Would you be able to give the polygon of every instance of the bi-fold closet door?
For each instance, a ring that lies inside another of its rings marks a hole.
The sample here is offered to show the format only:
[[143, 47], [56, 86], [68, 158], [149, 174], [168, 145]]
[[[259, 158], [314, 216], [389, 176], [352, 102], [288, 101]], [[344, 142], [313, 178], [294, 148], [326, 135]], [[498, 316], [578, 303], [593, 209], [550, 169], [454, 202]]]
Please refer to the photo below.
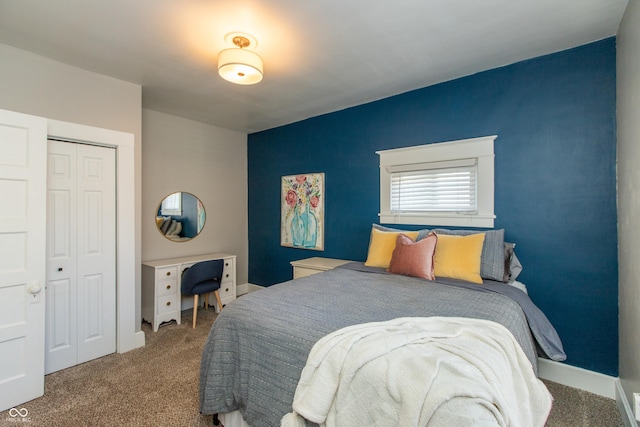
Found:
[[115, 218], [116, 206], [115, 184], [116, 180], [115, 149], [76, 143], [48, 140], [47, 178], [47, 261], [45, 355], [45, 373], [50, 373], [115, 352], [116, 348], [116, 222]]

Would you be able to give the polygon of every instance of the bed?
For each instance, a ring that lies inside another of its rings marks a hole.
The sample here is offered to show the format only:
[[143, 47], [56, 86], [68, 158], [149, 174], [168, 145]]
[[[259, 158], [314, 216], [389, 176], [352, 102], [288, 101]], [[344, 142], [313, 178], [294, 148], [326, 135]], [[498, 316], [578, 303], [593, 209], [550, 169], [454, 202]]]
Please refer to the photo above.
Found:
[[[440, 278], [433, 280], [408, 275], [391, 273], [385, 268], [353, 262], [326, 272], [282, 283], [245, 295], [225, 307], [216, 319], [203, 350], [200, 373], [200, 409], [202, 414], [222, 414], [226, 427], [232, 427], [236, 419], [253, 427], [280, 425], [285, 415], [292, 412], [292, 405], [301, 376], [314, 345], [329, 335], [350, 327], [407, 318], [412, 319], [438, 318], [477, 319], [497, 324], [509, 331], [524, 356], [533, 375], [537, 374], [537, 355], [559, 361], [566, 358], [558, 335], [543, 313], [534, 305], [525, 292], [512, 284], [483, 278], [482, 285], [455, 278]], [[302, 425], [317, 424], [306, 419]]]

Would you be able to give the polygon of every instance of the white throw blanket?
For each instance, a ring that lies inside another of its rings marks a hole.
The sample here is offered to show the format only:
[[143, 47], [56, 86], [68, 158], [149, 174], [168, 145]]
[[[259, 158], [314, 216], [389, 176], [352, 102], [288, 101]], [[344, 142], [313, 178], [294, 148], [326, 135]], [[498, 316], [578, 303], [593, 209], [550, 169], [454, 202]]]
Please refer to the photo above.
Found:
[[304, 426], [303, 417], [322, 426], [544, 426], [552, 405], [552, 397], [542, 382], [536, 378], [530, 362], [510, 332], [500, 324], [491, 321], [463, 318], [432, 317], [428, 318], [400, 318], [389, 321], [357, 325], [339, 330], [322, 338], [312, 348], [295, 393], [292, 412], [282, 417], [281, 426], [292, 427]]

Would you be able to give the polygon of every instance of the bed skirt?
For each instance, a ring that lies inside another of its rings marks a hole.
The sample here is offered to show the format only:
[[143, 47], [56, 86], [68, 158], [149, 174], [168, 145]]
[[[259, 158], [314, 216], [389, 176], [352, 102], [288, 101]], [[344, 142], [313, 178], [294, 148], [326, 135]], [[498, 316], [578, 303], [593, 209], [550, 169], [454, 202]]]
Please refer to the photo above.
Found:
[[231, 412], [218, 414], [219, 419], [224, 427], [251, 427], [245, 421], [242, 416], [239, 410], [236, 410]]

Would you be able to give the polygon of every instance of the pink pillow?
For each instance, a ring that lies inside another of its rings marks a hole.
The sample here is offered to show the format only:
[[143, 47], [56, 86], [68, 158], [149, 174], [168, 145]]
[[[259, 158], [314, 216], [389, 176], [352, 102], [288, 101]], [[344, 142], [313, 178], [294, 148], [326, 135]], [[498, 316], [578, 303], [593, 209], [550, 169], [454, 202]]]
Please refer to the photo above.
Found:
[[392, 254], [391, 262], [387, 271], [392, 273], [434, 280], [434, 255], [437, 242], [437, 235], [431, 232], [427, 237], [417, 242], [403, 234], [398, 235], [396, 242], [396, 246]]

